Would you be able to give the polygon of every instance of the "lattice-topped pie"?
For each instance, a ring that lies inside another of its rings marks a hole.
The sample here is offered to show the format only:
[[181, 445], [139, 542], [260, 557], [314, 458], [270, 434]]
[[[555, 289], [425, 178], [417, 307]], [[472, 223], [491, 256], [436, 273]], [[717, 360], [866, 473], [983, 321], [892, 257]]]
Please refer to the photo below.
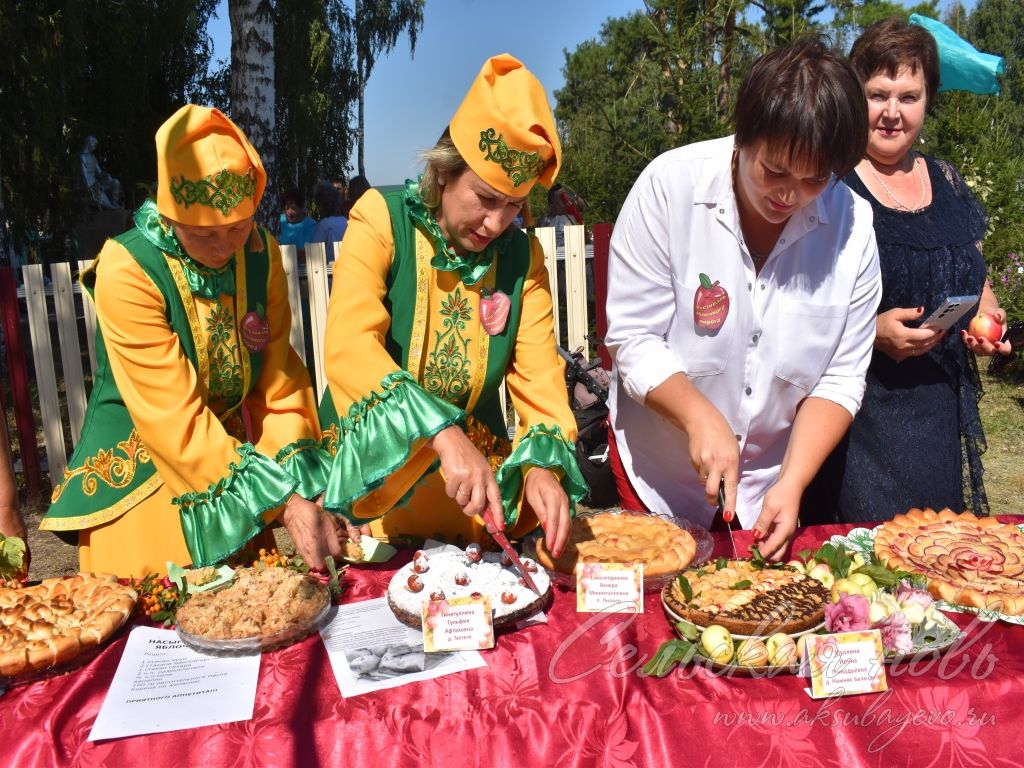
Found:
[[663, 590], [664, 601], [671, 611], [701, 627], [718, 624], [736, 634], [751, 635], [770, 635], [777, 632], [792, 633], [809, 629], [824, 621], [824, 608], [829, 600], [829, 592], [821, 583], [790, 567], [761, 567], [749, 560], [722, 560], [694, 569], [688, 569]]
[[132, 613], [137, 597], [135, 589], [119, 584], [114, 575], [83, 573], [70, 578], [49, 578], [34, 586], [16, 589], [0, 588], [0, 676], [14, 676], [51, 667], [72, 660], [82, 652], [100, 644], [117, 631]]
[[889, 567], [919, 573], [927, 577], [930, 594], [950, 603], [979, 608], [990, 608], [1008, 615], [1024, 615], [1024, 534], [1014, 525], [1004, 524], [993, 518], [979, 518], [970, 512], [958, 514], [946, 509], [940, 512], [915, 508], [878, 528], [874, 544], [876, 557]]

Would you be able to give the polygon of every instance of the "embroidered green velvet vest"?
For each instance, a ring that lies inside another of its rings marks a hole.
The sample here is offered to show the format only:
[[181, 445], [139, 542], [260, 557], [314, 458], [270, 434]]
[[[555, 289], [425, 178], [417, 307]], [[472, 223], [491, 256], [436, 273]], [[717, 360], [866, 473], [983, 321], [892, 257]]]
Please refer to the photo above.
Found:
[[[495, 290], [501, 290], [509, 297], [511, 304], [508, 320], [502, 333], [490, 337], [485, 380], [478, 400], [472, 411], [473, 415], [487, 426], [496, 437], [505, 438], [507, 433], [498, 395], [499, 386], [503, 379], [511, 356], [521, 319], [523, 286], [530, 267], [531, 250], [529, 237], [521, 231], [513, 229], [503, 234], [493, 246], [500, 249], [495, 261]], [[416, 227], [408, 215], [404, 190], [396, 190], [383, 195], [390, 213], [394, 243], [394, 255], [387, 282], [388, 288], [384, 302], [392, 320], [384, 345], [397, 365], [406, 370], [413, 332], [417, 278]], [[321, 402], [319, 414], [325, 433], [340, 420], [328, 388]]]
[[[115, 519], [153, 493], [162, 483], [150, 456], [136, 431], [111, 371], [102, 333], [96, 328], [96, 370], [81, 436], [62, 479], [53, 492], [52, 503], [40, 527], [57, 532], [89, 528]], [[164, 253], [138, 230], [134, 228], [114, 239], [129, 252], [164, 297], [165, 315], [172, 330], [178, 335], [184, 352], [198, 373], [197, 348], [185, 307]], [[235, 276], [238, 285], [243, 270], [245, 277], [245, 307], [237, 307], [236, 325], [249, 312], [267, 304], [270, 252], [265, 231], [258, 230], [258, 236], [250, 237], [246, 245], [244, 270], [236, 263]], [[264, 354], [247, 352], [249, 361], [248, 392], [258, 378]], [[83, 288], [92, 296], [98, 256], [92, 267], [82, 275]], [[234, 408], [228, 415], [240, 421], [240, 408]]]

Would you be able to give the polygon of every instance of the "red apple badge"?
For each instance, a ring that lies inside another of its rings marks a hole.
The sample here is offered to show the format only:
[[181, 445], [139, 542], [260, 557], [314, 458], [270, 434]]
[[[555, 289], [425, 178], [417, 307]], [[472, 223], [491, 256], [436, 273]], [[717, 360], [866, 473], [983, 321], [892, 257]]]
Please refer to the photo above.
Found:
[[257, 304], [255, 311], [248, 312], [242, 319], [240, 325], [240, 332], [243, 344], [252, 353], [257, 353], [262, 351], [268, 343], [270, 338], [270, 328], [269, 323], [265, 317], [265, 310], [262, 304]]
[[483, 296], [480, 301], [480, 323], [491, 337], [502, 333], [507, 323], [511, 305], [510, 299], [503, 291], [497, 290]]
[[727, 292], [716, 280], [713, 284], [705, 273], [699, 273], [700, 285], [697, 289], [694, 296], [694, 321], [697, 329], [712, 332], [718, 331], [725, 322], [729, 309], [729, 297]]

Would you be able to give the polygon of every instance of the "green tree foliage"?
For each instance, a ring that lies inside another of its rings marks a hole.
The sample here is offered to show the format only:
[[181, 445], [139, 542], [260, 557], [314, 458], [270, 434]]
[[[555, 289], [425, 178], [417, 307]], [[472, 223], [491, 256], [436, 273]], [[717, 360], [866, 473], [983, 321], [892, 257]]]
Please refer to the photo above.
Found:
[[[759, 53], [809, 30], [824, 31], [840, 50], [848, 51], [855, 38], [871, 23], [892, 16], [909, 17], [910, 13], [939, 17], [937, 0], [925, 0], [911, 7], [889, 0], [830, 0], [831, 18], [824, 22], [824, 2], [799, 0], [649, 0], [645, 12], [606, 21], [597, 40], [586, 41], [565, 55], [565, 86], [557, 92], [556, 113], [564, 147], [564, 168], [560, 179], [588, 201], [587, 222], [613, 221], [636, 177], [655, 156], [673, 147], [728, 133], [732, 93]], [[1006, 71], [1000, 96], [982, 96], [957, 92], [943, 93], [926, 121], [922, 151], [953, 162], [988, 209], [991, 222], [983, 249], [998, 293], [1002, 274], [1017, 269], [1024, 252], [1024, 39], [1017, 32], [1024, 27], [1024, 4], [1017, 0], [980, 0], [970, 13], [958, 5], [951, 8], [943, 21], [980, 50], [1005, 57]], [[1024, 308], [1024, 297], [1002, 296], [1005, 304]], [[1014, 284], [1024, 292], [1024, 276]]]
[[153, 136], [158, 125], [181, 104], [203, 92], [212, 45], [205, 29], [217, 0], [77, 0], [71, 3], [54, 0], [7, 0], [0, 5], [0, 34], [7, 43], [0, 48], [0, 192], [13, 243], [20, 248], [29, 237], [43, 232], [46, 242], [55, 242], [53, 257], [62, 255], [64, 238], [83, 207], [75, 188], [75, 164], [85, 136], [94, 135], [100, 143], [96, 152], [105, 170], [121, 180], [127, 206], [141, 200], [156, 174]]
[[599, 39], [583, 42], [573, 53], [566, 53], [565, 86], [556, 92], [556, 117], [559, 123], [564, 153], [562, 179], [588, 202], [585, 217], [588, 223], [613, 220], [637, 175], [655, 157], [668, 149], [724, 133], [719, 120], [718, 64], [707, 56], [706, 39], [718, 37], [718, 31], [705, 25], [706, 18], [697, 13], [696, 2], [650, 2], [647, 13], [635, 13], [622, 19], [609, 19], [602, 27]]
[[[1024, 99], [1024, 74], [1020, 71], [1024, 58], [1024, 43], [1016, 32], [1024, 23], [1024, 6], [1014, 0], [981, 0], [969, 14], [962, 6], [953, 6], [942, 21], [982, 51], [1003, 56], [1006, 74], [1001, 78], [1002, 91], [998, 96], [985, 96], [959, 92], [942, 93], [935, 110], [926, 122], [924, 151], [952, 161], [984, 204], [989, 214], [989, 226], [984, 243], [984, 253], [989, 266], [989, 274], [1002, 303], [1018, 317], [1024, 308], [1024, 295], [1009, 296], [1001, 278], [1010, 270], [1015, 271], [1018, 265], [1014, 256], [1024, 254]], [[1015, 285], [1019, 294], [1024, 284], [1018, 281]]]
[[277, 3], [275, 12], [276, 142], [279, 174], [276, 185], [281, 189], [296, 186], [308, 192], [318, 179], [344, 175], [350, 164], [350, 138], [351, 106], [355, 98], [355, 75], [352, 66], [354, 47], [353, 22], [344, 3], [339, 0], [292, 0], [286, 3]]
[[410, 55], [414, 54], [417, 37], [424, 23], [423, 15], [425, 0], [355, 0], [354, 24], [356, 65], [355, 71], [358, 107], [357, 124], [357, 168], [360, 175], [366, 175], [364, 159], [364, 100], [365, 86], [369, 79], [378, 56], [392, 51], [403, 31], [409, 33]]

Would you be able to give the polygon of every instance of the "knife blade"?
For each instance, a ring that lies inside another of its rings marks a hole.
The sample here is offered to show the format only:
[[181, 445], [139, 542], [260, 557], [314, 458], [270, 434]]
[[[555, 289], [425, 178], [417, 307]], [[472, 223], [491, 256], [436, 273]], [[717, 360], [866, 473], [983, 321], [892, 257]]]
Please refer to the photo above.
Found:
[[541, 596], [541, 592], [524, 566], [519, 556], [511, 545], [503, 532], [497, 530], [488, 532], [499, 545], [509, 558], [514, 566], [519, 570], [526, 585], [539, 596]]
[[721, 515], [726, 527], [733, 555], [733, 559], [738, 559], [737, 551], [731, 526], [731, 521], [725, 520], [725, 493], [724, 478], [720, 479], [718, 494], [718, 510]]

